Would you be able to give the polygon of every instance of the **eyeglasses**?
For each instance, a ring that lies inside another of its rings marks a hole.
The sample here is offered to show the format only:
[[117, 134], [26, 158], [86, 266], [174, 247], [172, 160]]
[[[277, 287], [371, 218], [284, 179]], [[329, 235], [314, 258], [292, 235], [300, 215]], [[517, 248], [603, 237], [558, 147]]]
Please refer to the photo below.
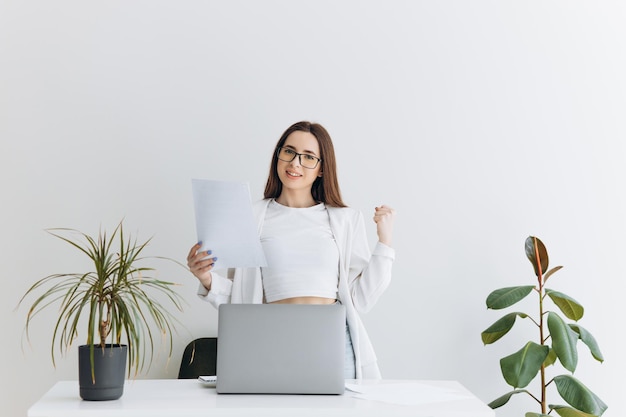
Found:
[[277, 147], [277, 156], [281, 161], [288, 162], [292, 162], [298, 155], [299, 161], [301, 166], [308, 169], [312, 169], [316, 168], [321, 159], [313, 155], [309, 154], [296, 153], [293, 149], [289, 148], [281, 147]]

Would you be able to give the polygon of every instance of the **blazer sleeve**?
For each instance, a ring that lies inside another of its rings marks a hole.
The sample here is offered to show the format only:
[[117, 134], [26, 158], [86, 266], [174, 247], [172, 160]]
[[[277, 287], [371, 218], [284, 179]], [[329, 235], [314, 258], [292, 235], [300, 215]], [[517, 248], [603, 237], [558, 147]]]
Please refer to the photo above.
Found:
[[210, 302], [217, 309], [221, 303], [230, 303], [233, 283], [234, 269], [226, 269], [226, 276], [222, 275], [222, 273], [212, 271], [212, 279], [211, 290], [207, 290], [201, 283], [199, 285], [197, 293], [199, 297], [205, 301]]
[[355, 308], [362, 313], [368, 312], [372, 308], [391, 282], [392, 265], [396, 255], [393, 248], [378, 242], [371, 253], [369, 247], [362, 213], [358, 212], [351, 224], [349, 235], [348, 283]]

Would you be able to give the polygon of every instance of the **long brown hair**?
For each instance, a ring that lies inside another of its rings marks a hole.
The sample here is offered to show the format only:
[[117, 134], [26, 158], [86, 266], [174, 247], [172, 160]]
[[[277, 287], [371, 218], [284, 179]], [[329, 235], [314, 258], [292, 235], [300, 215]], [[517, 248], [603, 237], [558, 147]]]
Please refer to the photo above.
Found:
[[276, 149], [283, 146], [288, 136], [295, 131], [301, 131], [311, 133], [317, 140], [320, 148], [321, 168], [322, 176], [317, 178], [312, 185], [311, 192], [313, 198], [317, 201], [322, 202], [331, 207], [346, 207], [342, 200], [337, 177], [336, 161], [333, 144], [329, 134], [325, 128], [319, 124], [306, 121], [302, 121], [294, 124], [285, 131], [280, 138], [274, 150], [264, 194], [264, 198], [278, 198], [282, 190], [282, 184], [279, 178], [277, 170], [277, 163], [278, 161]]

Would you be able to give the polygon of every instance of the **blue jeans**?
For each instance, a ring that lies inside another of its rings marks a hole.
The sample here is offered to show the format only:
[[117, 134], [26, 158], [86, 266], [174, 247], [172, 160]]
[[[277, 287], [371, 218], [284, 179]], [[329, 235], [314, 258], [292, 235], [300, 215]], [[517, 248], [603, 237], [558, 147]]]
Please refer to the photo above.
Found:
[[346, 343], [345, 352], [344, 375], [344, 379], [356, 379], [355, 357], [352, 342], [350, 335], [349, 328], [346, 322], [345, 345]]

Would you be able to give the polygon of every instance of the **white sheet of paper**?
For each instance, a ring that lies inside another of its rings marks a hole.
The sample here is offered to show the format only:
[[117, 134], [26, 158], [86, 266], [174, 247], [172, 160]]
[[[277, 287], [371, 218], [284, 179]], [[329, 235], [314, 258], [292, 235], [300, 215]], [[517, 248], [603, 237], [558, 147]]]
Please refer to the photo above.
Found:
[[247, 267], [266, 266], [266, 262], [258, 233], [256, 220], [253, 212], [248, 183], [236, 182], [192, 179], [192, 185], [198, 241], [202, 242], [202, 250], [212, 250], [212, 255], [218, 258], [214, 268], [219, 269], [235, 267]]
[[410, 382], [411, 383], [401, 383], [365, 385], [345, 383], [345, 388], [355, 393], [354, 397], [362, 399], [379, 401], [401, 405], [415, 405], [466, 399], [472, 397], [467, 394], [453, 389], [431, 386], [423, 384]]

